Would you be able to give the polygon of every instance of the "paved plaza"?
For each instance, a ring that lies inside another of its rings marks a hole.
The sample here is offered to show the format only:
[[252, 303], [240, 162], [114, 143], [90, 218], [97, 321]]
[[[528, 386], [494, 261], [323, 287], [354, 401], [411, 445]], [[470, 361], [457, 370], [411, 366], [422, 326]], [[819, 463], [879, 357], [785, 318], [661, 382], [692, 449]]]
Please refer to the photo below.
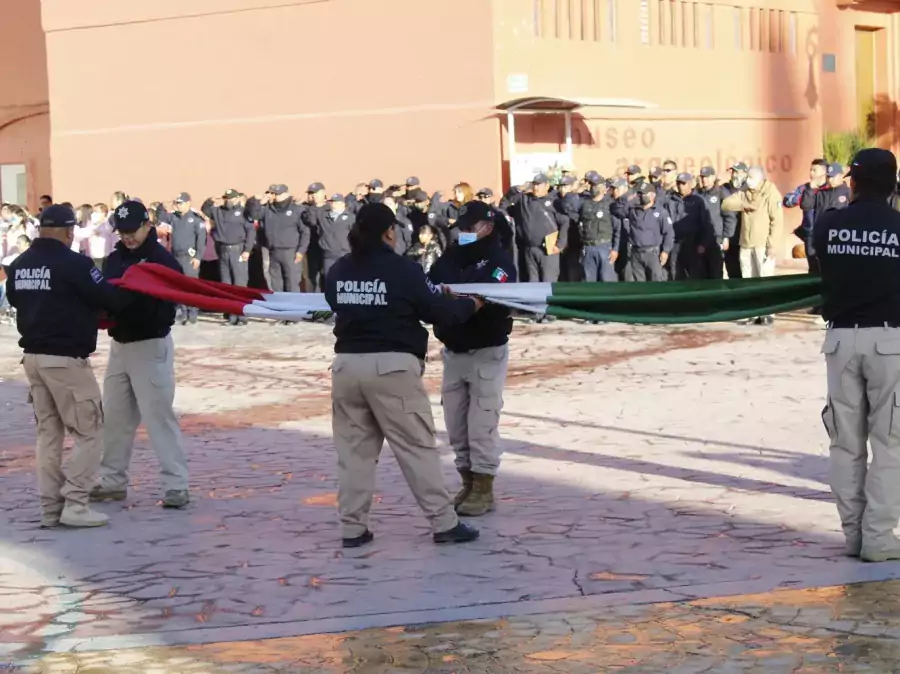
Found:
[[[505, 457], [497, 485], [499, 509], [479, 521], [483, 537], [473, 545], [436, 547], [389, 450], [382, 455], [373, 518], [374, 544], [357, 551], [341, 550], [335, 507], [336, 481], [331, 432], [328, 364], [333, 340], [326, 325], [223, 327], [212, 321], [176, 330], [179, 407], [192, 474], [192, 504], [184, 511], [163, 511], [154, 452], [140, 435], [128, 501], [98, 506], [111, 517], [111, 527], [90, 531], [40, 530], [33, 464], [34, 426], [12, 328], [0, 327], [0, 672], [305, 672], [375, 674], [398, 672], [887, 672], [900, 664], [899, 564], [865, 564], [845, 557], [827, 481], [827, 439], [819, 417], [824, 397], [824, 367], [819, 351], [823, 331], [805, 316], [787, 316], [772, 330], [752, 326], [636, 327], [561, 322], [515, 327], [502, 430]], [[443, 428], [439, 402], [440, 361], [434, 340], [427, 377], [439, 430]], [[441, 439], [447, 481], [455, 488], [457, 481], [444, 435]], [[109, 346], [104, 337], [94, 363], [101, 376]]]

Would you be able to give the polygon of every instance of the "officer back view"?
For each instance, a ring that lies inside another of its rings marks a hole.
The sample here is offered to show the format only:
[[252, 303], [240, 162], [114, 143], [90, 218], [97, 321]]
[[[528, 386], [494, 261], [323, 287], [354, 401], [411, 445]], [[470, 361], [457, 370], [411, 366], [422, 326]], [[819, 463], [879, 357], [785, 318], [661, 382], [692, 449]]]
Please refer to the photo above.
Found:
[[[173, 407], [175, 391], [174, 355], [171, 332], [176, 310], [174, 304], [146, 296], [141, 296], [124, 310], [112, 314], [116, 325], [108, 330], [112, 341], [104, 385], [104, 408], [108, 416], [99, 484], [90, 494], [93, 500], [124, 500], [127, 494], [128, 474], [136, 430], [143, 420], [153, 448], [160, 462], [165, 495], [163, 506], [179, 509], [188, 503], [188, 474], [180, 428]], [[182, 271], [177, 261], [157, 240], [156, 230], [150, 225], [147, 209], [137, 201], [127, 201], [112, 214], [121, 239], [107, 261], [107, 272], [110, 278], [121, 278], [131, 266], [145, 262], [160, 264], [177, 271]]]
[[446, 297], [429, 282], [417, 262], [394, 253], [396, 230], [394, 212], [383, 204], [370, 204], [360, 209], [351, 237], [351, 254], [338, 261], [326, 277], [325, 298], [336, 315], [335, 354], [332, 369], [333, 430], [338, 458], [339, 488], [338, 496], [344, 547], [359, 547], [374, 539], [367, 524], [374, 494], [375, 472], [385, 438], [388, 442], [419, 505], [431, 523], [435, 543], [459, 543], [477, 539], [479, 531], [459, 522], [442, 476], [430, 402], [422, 382], [428, 335], [421, 322], [463, 323], [484, 305], [482, 300]]
[[[41, 527], [51, 527], [61, 524], [76, 527], [102, 526], [108, 522], [107, 517], [88, 508], [89, 492], [102, 457], [103, 412], [100, 389], [88, 358], [97, 348], [98, 310], [117, 311], [128, 305], [134, 296], [107, 283], [90, 258], [71, 251], [76, 221], [72, 210], [62, 206], [50, 206], [42, 212], [39, 238], [9, 266], [7, 287], [9, 303], [17, 310], [17, 325], [22, 337], [19, 343], [25, 353], [23, 361], [37, 424], [37, 471], [42, 510]], [[66, 431], [77, 441], [66, 467], [61, 466]]]
[[[852, 202], [846, 209], [828, 211], [816, 219], [813, 242], [820, 262], [823, 296], [823, 317], [830, 323], [823, 347], [827, 365], [828, 399], [822, 417], [830, 439], [831, 482], [849, 554], [874, 562], [900, 559], [900, 542], [893, 533], [900, 517], [900, 436], [896, 419], [900, 384], [900, 215], [888, 203], [897, 171], [896, 157], [887, 150], [868, 149], [858, 152], [850, 167]], [[871, 445], [872, 461], [867, 468], [867, 443]]]

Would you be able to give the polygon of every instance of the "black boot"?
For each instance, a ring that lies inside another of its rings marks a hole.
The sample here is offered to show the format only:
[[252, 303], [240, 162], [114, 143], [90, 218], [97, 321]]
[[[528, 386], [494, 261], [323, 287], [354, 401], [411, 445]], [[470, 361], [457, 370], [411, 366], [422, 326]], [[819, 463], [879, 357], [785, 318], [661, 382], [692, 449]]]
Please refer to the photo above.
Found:
[[479, 538], [480, 534], [479, 530], [463, 522], [459, 522], [456, 527], [446, 531], [435, 533], [432, 538], [436, 544], [463, 543], [473, 541]]

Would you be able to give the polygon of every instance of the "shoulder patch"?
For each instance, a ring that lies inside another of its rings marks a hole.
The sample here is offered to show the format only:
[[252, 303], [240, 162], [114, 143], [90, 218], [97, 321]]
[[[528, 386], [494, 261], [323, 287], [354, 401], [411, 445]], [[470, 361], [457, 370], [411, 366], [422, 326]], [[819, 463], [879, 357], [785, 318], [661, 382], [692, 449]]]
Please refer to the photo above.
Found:
[[95, 267], [93, 267], [90, 272], [91, 277], [93, 281], [97, 284], [101, 283], [105, 279], [100, 271], [100, 270]]
[[504, 283], [508, 280], [508, 275], [502, 268], [498, 267], [492, 272], [492, 277], [500, 283]]
[[292, 210], [288, 210], [286, 214], [287, 216], [291, 216], [293, 213], [293, 211]]
[[710, 203], [712, 203], [714, 204], [718, 202], [718, 197], [716, 196], [711, 196], [710, 199]]
[[660, 213], [656, 211], [654, 211], [653, 214], [656, 219], [660, 218]]
[[838, 197], [839, 204], [840, 203], [844, 203], [847, 201], [847, 197], [842, 195]]

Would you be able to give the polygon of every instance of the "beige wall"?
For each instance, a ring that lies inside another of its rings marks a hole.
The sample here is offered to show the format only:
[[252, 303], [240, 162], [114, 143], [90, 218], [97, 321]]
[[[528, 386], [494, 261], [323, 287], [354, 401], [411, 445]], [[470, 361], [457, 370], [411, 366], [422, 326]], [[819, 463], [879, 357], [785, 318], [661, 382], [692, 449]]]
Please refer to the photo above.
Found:
[[[68, 0], [44, 0], [52, 101], [54, 177], [58, 192], [89, 200], [105, 198], [116, 188], [150, 199], [168, 199], [183, 189], [200, 198], [232, 186], [252, 194], [275, 182], [285, 182], [298, 194], [312, 181], [323, 181], [330, 191], [346, 191], [357, 181], [377, 177], [388, 183], [416, 173], [429, 188], [446, 190], [461, 178], [499, 188], [499, 124], [487, 113], [492, 101], [490, 5], [480, 0], [383, 0], [327, 0], [315, 3], [244, 0], [80, 0], [76, 9]], [[105, 97], [85, 97], [84, 91], [105, 92]]]
[[[27, 179], [27, 206], [35, 208], [40, 194], [51, 192], [50, 169], [47, 75], [44, 40], [40, 22], [40, 0], [0, 0], [0, 58], [0, 155], [0, 164], [25, 164]], [[14, 195], [2, 194], [3, 200], [14, 200]]]

